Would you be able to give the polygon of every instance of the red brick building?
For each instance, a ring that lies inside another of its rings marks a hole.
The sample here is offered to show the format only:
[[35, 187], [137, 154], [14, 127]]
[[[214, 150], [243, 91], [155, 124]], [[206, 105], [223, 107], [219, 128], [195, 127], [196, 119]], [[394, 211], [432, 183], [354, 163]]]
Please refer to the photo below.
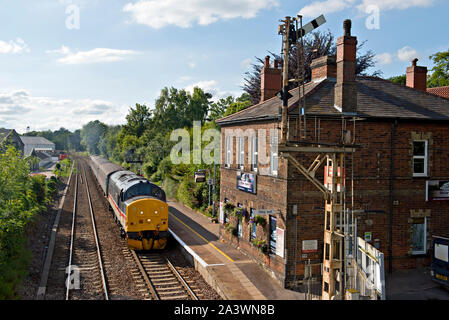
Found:
[[[357, 38], [346, 34], [337, 41], [337, 57], [322, 57], [312, 63], [312, 80], [305, 85], [306, 113], [306, 139], [300, 139], [300, 89], [290, 90], [288, 121], [288, 144], [306, 146], [312, 142], [323, 147], [349, 144], [357, 146], [356, 153], [345, 155], [346, 207], [359, 211], [357, 228], [359, 237], [365, 237], [385, 254], [386, 271], [429, 264], [430, 241], [433, 235], [449, 237], [449, 101], [426, 92], [426, 68], [417, 66], [417, 59], [407, 71], [407, 87], [375, 77], [355, 77]], [[281, 89], [281, 74], [277, 63], [273, 68], [267, 58], [261, 82], [264, 94], [259, 104], [217, 121], [222, 129], [222, 149], [220, 213], [222, 239], [232, 243], [264, 266], [279, 282], [288, 287], [303, 277], [305, 264], [309, 259], [318, 265], [323, 259], [324, 201], [320, 191], [277, 151], [277, 137], [281, 124], [281, 100], [273, 95]], [[295, 158], [308, 169], [317, 155], [310, 153], [296, 153]], [[316, 172], [316, 177], [324, 183], [324, 164]], [[243, 218], [239, 219], [240, 212], [232, 213], [232, 205], [244, 209]], [[264, 217], [255, 223], [254, 215]]]

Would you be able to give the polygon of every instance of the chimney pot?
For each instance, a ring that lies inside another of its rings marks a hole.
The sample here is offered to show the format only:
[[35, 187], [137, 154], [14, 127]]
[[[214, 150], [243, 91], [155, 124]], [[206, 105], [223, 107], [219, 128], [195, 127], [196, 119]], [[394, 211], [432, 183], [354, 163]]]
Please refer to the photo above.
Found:
[[412, 66], [417, 66], [417, 62], [420, 60], [418, 58], [414, 58], [416, 59], [412, 60]]
[[351, 36], [352, 21], [350, 19], [346, 19], [343, 24], [343, 27], [345, 32], [344, 36]]
[[266, 56], [265, 59], [265, 68], [269, 68], [270, 66], [270, 56]]

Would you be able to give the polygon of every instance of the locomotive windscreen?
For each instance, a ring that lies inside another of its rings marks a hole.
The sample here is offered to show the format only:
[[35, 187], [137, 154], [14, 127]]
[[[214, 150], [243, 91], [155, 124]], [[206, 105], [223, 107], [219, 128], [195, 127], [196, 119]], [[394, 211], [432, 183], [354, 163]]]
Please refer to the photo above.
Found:
[[140, 183], [135, 185], [128, 189], [124, 195], [124, 201], [126, 201], [135, 197], [146, 195], [149, 196], [154, 197], [162, 201], [166, 202], [166, 197], [165, 193], [162, 189], [155, 185], [146, 183]]

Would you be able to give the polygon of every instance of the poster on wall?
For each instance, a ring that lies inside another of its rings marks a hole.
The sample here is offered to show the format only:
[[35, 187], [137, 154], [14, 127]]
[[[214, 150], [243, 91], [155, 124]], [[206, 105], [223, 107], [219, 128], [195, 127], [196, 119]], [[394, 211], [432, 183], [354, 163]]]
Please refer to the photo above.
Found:
[[256, 176], [255, 174], [247, 173], [237, 172], [237, 188], [238, 190], [254, 194], [256, 194]]
[[314, 253], [318, 251], [318, 240], [306, 240], [302, 241], [302, 252], [306, 254], [309, 253]]
[[427, 181], [426, 196], [426, 201], [441, 200], [449, 200], [449, 181]]
[[282, 258], [284, 258], [284, 254], [285, 244], [284, 246], [285, 238], [285, 232], [283, 229], [277, 228], [277, 233], [276, 250], [276, 254]]

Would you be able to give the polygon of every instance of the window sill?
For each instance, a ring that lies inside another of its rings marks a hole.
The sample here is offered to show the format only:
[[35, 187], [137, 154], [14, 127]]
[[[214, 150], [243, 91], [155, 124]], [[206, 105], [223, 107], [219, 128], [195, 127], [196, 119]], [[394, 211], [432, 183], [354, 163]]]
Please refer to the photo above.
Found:
[[427, 178], [428, 180], [429, 176], [430, 175], [425, 174], [427, 175], [415, 175], [415, 174], [411, 177], [416, 178]]
[[426, 251], [426, 253], [420, 252], [412, 252], [411, 255], [413, 257], [420, 258], [429, 256], [428, 255]]

